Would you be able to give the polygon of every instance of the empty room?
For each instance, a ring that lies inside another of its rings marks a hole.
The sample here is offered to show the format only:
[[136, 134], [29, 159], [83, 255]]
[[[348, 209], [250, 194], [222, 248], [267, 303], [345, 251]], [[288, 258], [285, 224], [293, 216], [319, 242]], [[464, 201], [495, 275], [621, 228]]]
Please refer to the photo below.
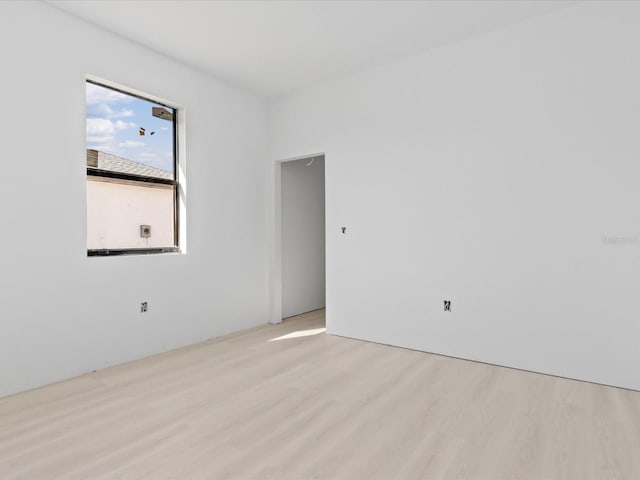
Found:
[[9, 0], [0, 2], [4, 168], [0, 277], [0, 480], [390, 479], [581, 480], [640, 479], [640, 1], [472, 0], [217, 1], [211, 0]]

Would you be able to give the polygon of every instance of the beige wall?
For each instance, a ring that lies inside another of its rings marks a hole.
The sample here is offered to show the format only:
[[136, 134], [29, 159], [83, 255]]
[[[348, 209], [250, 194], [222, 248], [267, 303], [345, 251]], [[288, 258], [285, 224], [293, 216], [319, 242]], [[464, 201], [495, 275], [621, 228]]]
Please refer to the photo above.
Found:
[[[115, 182], [111, 180], [89, 178], [87, 184], [87, 249], [165, 247], [174, 245], [173, 220], [174, 196], [172, 187], [131, 183]], [[140, 225], [151, 225], [151, 235], [148, 239], [140, 237]]]

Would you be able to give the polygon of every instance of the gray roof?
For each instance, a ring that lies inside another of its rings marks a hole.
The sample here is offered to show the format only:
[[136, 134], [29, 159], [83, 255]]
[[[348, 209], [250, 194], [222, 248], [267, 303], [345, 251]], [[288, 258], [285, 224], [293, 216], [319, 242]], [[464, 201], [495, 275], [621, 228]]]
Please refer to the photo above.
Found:
[[169, 179], [173, 179], [173, 173], [168, 171], [123, 158], [118, 156], [91, 149], [87, 149], [87, 167], [97, 169], [122, 173], [139, 175], [157, 178]]

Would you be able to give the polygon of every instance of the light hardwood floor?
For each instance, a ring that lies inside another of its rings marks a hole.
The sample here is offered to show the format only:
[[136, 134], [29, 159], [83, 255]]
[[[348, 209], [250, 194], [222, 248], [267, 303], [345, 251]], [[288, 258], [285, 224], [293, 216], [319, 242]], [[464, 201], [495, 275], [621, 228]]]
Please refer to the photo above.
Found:
[[590, 384], [322, 334], [323, 310], [291, 319], [278, 326], [266, 326], [98, 372], [0, 400], [0, 479], [292, 479], [315, 478], [368, 479], [640, 479], [640, 393]]

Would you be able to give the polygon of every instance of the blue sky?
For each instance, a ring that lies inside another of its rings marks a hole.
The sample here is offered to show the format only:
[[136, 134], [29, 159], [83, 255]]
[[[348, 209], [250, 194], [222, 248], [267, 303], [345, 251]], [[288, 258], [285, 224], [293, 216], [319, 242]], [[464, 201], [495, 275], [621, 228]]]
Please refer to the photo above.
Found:
[[[173, 139], [172, 122], [152, 116], [152, 107], [161, 105], [124, 94], [111, 89], [87, 82], [86, 87], [86, 140], [87, 148], [98, 150], [168, 171], [173, 171]], [[141, 136], [139, 132], [141, 127], [145, 129], [145, 135]]]

